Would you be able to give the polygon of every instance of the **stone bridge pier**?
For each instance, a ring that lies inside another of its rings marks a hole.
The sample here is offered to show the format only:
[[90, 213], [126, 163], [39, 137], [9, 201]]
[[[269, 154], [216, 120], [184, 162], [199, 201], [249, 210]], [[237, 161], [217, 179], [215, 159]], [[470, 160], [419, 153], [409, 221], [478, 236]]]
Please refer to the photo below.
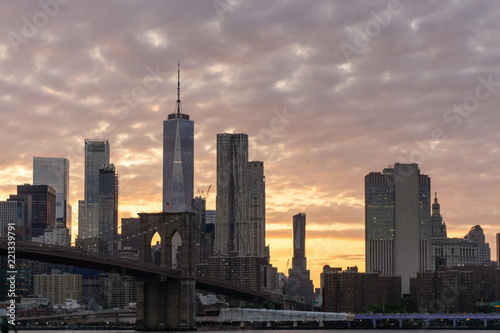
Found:
[[143, 262], [152, 262], [151, 243], [153, 236], [158, 232], [161, 239], [161, 266], [172, 268], [172, 239], [177, 231], [182, 241], [181, 260], [181, 273], [179, 279], [168, 279], [164, 277], [158, 277], [138, 278], [138, 298], [136, 312], [137, 317], [136, 330], [196, 330], [195, 292], [194, 257], [195, 227], [194, 213], [183, 212], [179, 213], [161, 212], [163, 213], [139, 213], [141, 230], [139, 249], [139, 259]]

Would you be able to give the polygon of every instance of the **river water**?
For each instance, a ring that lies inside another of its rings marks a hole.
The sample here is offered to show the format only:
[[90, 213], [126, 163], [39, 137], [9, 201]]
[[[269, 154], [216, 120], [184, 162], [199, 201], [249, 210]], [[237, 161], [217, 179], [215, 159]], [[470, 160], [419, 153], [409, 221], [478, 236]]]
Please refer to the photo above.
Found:
[[[306, 329], [288, 330], [275, 330], [271, 329], [267, 330], [256, 330], [244, 329], [240, 330], [236, 329], [230, 330], [216, 330], [212, 331], [206, 330], [198, 330], [198, 332], [209, 333], [211, 332], [216, 333], [232, 333], [239, 331], [248, 333], [257, 332], [263, 333], [267, 332], [280, 333], [347, 333], [359, 332], [357, 333], [366, 332], [364, 333], [370, 332], [385, 333], [404, 332], [415, 333], [421, 331], [429, 332], [429, 329], [422, 329], [400, 330], [390, 330], [378, 329], [374, 330], [366, 329], [333, 329], [328, 330], [322, 329], [316, 329], [310, 330]], [[65, 332], [70, 333], [129, 333], [136, 331], [130, 330], [44, 330], [36, 332], [51, 333], [61, 333]], [[461, 329], [457, 330], [449, 329], [439, 329], [439, 333], [477, 333], [477, 330], [465, 330]], [[18, 333], [33, 333], [33, 330], [19, 330]], [[498, 333], [498, 330], [481, 330], [482, 333], [492, 332]], [[167, 332], [172, 333], [172, 330]], [[186, 333], [186, 330], [181, 332]]]

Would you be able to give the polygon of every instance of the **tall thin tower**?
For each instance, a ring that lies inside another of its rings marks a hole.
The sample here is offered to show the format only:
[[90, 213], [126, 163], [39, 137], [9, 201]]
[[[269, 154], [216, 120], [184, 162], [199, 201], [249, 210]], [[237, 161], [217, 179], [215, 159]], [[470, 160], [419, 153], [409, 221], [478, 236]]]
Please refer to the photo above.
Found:
[[85, 159], [84, 200], [79, 200], [79, 209], [78, 238], [81, 240], [98, 236], [99, 232], [99, 170], [109, 165], [110, 159], [110, 155], [109, 144], [107, 140], [95, 140], [85, 139]]
[[178, 80], [176, 109], [174, 113], [168, 115], [168, 119], [164, 121], [163, 150], [163, 212], [186, 211], [190, 211], [193, 197], [194, 169], [194, 123], [190, 120], [188, 115], [181, 112], [180, 88], [180, 62], [178, 65]]

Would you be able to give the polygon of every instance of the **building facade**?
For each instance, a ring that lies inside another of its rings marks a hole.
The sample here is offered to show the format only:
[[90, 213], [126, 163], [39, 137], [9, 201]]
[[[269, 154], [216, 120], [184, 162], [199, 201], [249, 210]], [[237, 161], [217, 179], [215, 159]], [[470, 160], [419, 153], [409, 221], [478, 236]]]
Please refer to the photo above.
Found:
[[469, 240], [474, 242], [478, 244], [478, 260], [480, 265], [488, 264], [491, 260], [491, 254], [489, 244], [485, 242], [485, 236], [483, 230], [479, 225], [474, 225], [464, 237], [465, 240]]
[[64, 158], [36, 157], [33, 157], [33, 185], [50, 185], [56, 192], [56, 228], [67, 228], [71, 231], [71, 215], [72, 211], [69, 199], [69, 169], [70, 165], [68, 159]]
[[418, 272], [416, 278], [413, 278], [411, 295], [416, 299], [418, 312], [425, 313], [431, 312], [448, 313], [458, 313], [462, 312], [469, 313], [474, 312], [474, 290], [473, 286], [474, 282], [473, 273], [470, 271], [446, 270], [448, 271], [436, 271]]
[[59, 304], [65, 304], [66, 299], [73, 299], [77, 300], [77, 303], [81, 303], [82, 279], [81, 275], [65, 273], [61, 273], [54, 269], [50, 274], [40, 274], [34, 276], [34, 290], [36, 295], [40, 295], [47, 298], [52, 306]]
[[85, 144], [84, 199], [79, 201], [79, 209], [78, 236], [78, 240], [81, 241], [91, 238], [96, 238], [99, 233], [99, 202], [100, 198], [99, 191], [99, 170], [109, 165], [110, 159], [110, 150], [108, 140], [94, 140], [86, 139]]
[[26, 184], [17, 186], [17, 196], [23, 197], [30, 196], [31, 198], [31, 220], [32, 236], [37, 237], [44, 234], [44, 230], [49, 227], [55, 228], [56, 222], [56, 191], [51, 187], [47, 185], [32, 185]]
[[250, 201], [249, 214], [250, 231], [249, 238], [249, 254], [261, 257], [265, 257], [265, 179], [263, 162], [259, 161], [251, 161], [249, 164], [249, 168], [248, 172], [249, 178], [248, 184], [249, 188], [249, 195], [248, 197]]
[[294, 255], [292, 259], [292, 267], [289, 271], [288, 281], [286, 287], [286, 295], [296, 297], [300, 300], [310, 303], [314, 301], [314, 287], [310, 277], [310, 272], [307, 268], [307, 259], [305, 255], [305, 241], [306, 219], [306, 213], [300, 213], [293, 216], [293, 251]]
[[244, 134], [232, 134], [225, 133], [221, 134], [217, 134], [217, 183], [216, 214], [215, 235], [216, 253], [219, 255], [229, 255], [233, 253], [237, 253], [242, 256], [246, 256], [250, 251], [249, 237], [250, 231], [249, 224], [248, 175], [248, 135]]
[[168, 115], [168, 119], [164, 121], [163, 138], [163, 212], [169, 212], [190, 211], [193, 197], [194, 177], [194, 122], [190, 120], [188, 115], [181, 112], [180, 89], [180, 69], [178, 72], [178, 96], [176, 108], [176, 112]]
[[24, 202], [22, 201], [0, 201], [0, 236], [7, 235], [8, 226], [11, 225], [16, 226], [14, 227], [24, 226], [25, 222], [24, 213], [25, 215]]
[[436, 271], [451, 267], [460, 266], [481, 266], [490, 263], [490, 251], [489, 244], [485, 242], [484, 232], [479, 225], [473, 226], [464, 238], [447, 238], [446, 225], [441, 215], [439, 202], [436, 195], [432, 209], [431, 224], [432, 222], [432, 251], [431, 249], [433, 267]]
[[118, 175], [113, 164], [111, 164], [104, 167], [99, 170], [99, 253], [110, 254], [117, 254], [118, 246], [118, 236], [117, 232], [118, 226]]
[[323, 311], [328, 312], [337, 312], [362, 313], [366, 312], [369, 306], [395, 304], [399, 301], [401, 293], [401, 281], [400, 277], [389, 277], [379, 273], [359, 273], [356, 267], [349, 268], [345, 271], [338, 269], [331, 269], [326, 265], [321, 275], [322, 283]]
[[397, 163], [392, 167], [384, 169], [382, 173], [378, 172], [373, 172], [365, 176], [365, 210], [366, 272], [382, 272], [389, 276], [401, 276], [402, 294], [409, 294], [410, 290], [409, 279], [416, 276], [417, 271], [431, 269], [431, 242], [430, 207], [430, 178], [426, 175], [421, 174], [417, 164], [403, 164]]

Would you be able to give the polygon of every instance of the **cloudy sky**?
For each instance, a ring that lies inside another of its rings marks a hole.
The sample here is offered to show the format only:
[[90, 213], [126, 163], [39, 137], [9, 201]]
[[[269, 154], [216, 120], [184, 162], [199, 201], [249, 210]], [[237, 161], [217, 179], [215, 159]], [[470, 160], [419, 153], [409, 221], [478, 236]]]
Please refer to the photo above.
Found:
[[[321, 266], [357, 266], [364, 272], [364, 176], [396, 162], [416, 162], [431, 178], [432, 192], [437, 192], [450, 237], [463, 237], [473, 225], [481, 224], [492, 249], [499, 228], [500, 150], [500, 112], [500, 11], [495, 0], [475, 1], [308, 1], [220, 0], [210, 1], [79, 1], [75, 0], [1, 1], [0, 19], [0, 200], [5, 200], [18, 184], [32, 183], [32, 156], [67, 157], [71, 164], [70, 184], [74, 234], [77, 230], [77, 201], [83, 197], [83, 151], [85, 138], [110, 140], [111, 159], [120, 173], [120, 218], [161, 210], [162, 176], [162, 123], [176, 106], [177, 61], [181, 62], [181, 94], [183, 110], [195, 122], [195, 189], [205, 190], [216, 185], [216, 134], [224, 132], [247, 133], [251, 139], [249, 159], [264, 161], [267, 197], [267, 242], [271, 247], [272, 262], [284, 272], [288, 258], [292, 257], [291, 223], [294, 213], [307, 213], [307, 261], [318, 288]], [[215, 208], [215, 190], [208, 197], [208, 208]]]

